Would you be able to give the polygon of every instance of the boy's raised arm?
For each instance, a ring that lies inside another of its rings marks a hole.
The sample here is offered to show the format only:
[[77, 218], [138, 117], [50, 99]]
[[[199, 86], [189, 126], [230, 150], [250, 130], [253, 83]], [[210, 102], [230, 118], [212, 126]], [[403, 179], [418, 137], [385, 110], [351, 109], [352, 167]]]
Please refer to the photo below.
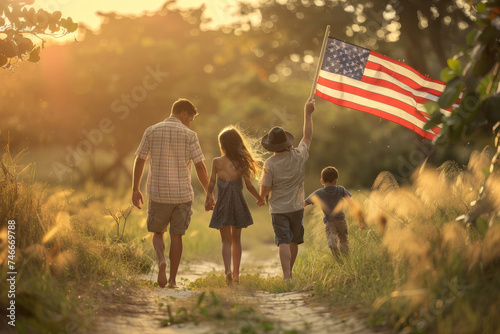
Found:
[[314, 112], [315, 108], [315, 100], [314, 100], [311, 95], [306, 103], [304, 109], [304, 122], [303, 137], [301, 141], [302, 142], [304, 142], [307, 146], [309, 149], [312, 139], [313, 130], [312, 117], [312, 113]]

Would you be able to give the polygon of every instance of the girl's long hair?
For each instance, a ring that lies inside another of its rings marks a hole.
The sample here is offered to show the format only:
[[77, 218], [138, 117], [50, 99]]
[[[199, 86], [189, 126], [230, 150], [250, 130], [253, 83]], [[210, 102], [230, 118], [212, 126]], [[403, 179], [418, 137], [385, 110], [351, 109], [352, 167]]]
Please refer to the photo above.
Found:
[[241, 170], [243, 174], [258, 178], [262, 168], [260, 164], [261, 160], [260, 154], [255, 151], [252, 146], [247, 144], [251, 139], [248, 138], [243, 134], [234, 126], [230, 126], [221, 131], [218, 138], [221, 151], [224, 154], [231, 160], [237, 169]]

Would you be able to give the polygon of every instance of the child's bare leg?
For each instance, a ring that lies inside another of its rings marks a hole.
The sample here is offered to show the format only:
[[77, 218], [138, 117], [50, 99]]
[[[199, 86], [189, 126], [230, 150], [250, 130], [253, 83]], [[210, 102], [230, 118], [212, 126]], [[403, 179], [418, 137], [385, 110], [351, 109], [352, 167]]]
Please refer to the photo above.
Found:
[[226, 283], [230, 284], [232, 280], [231, 267], [231, 245], [232, 241], [231, 234], [231, 227], [229, 226], [222, 226], [220, 230], [221, 237], [222, 243], [222, 254], [225, 270], [226, 279]]
[[163, 237], [163, 233], [154, 233], [152, 238], [153, 246], [155, 250], [157, 257], [159, 266], [159, 270], [157, 280], [159, 286], [163, 288], [167, 284], [166, 269], [166, 262], [164, 253], [165, 247], [164, 239]]
[[291, 255], [290, 264], [290, 275], [292, 278], [292, 273], [294, 264], [298, 253], [298, 244], [293, 242], [291, 242], [290, 245], [290, 251]]
[[231, 225], [232, 245], [233, 268], [233, 272], [232, 277], [233, 281], [239, 281], [239, 271], [241, 260], [242, 253], [241, 240], [241, 229], [234, 228], [236, 227]]
[[279, 245], [279, 254], [282, 268], [285, 282], [286, 281], [290, 281], [292, 277], [291, 276], [291, 255], [290, 244], [286, 244], [282, 243], [280, 244]]

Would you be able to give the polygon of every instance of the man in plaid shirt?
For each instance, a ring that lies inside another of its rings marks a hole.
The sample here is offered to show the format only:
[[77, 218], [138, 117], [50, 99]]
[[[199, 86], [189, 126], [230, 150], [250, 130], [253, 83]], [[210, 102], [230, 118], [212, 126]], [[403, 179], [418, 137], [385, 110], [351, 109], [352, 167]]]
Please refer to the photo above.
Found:
[[[173, 104], [170, 117], [159, 123], [147, 128], [137, 151], [134, 166], [132, 203], [139, 208], [143, 200], [139, 187], [146, 159], [150, 157], [150, 170], [148, 175], [147, 192], [149, 197], [147, 225], [148, 231], [153, 232], [153, 244], [159, 263], [158, 283], [160, 287], [176, 288], [176, 276], [182, 253], [182, 237], [189, 225], [192, 212], [191, 206], [195, 196], [191, 184], [191, 162], [194, 163], [198, 178], [206, 192], [209, 182], [205, 161], [196, 133], [190, 129], [192, 121], [198, 113], [196, 107], [189, 101], [185, 99], [180, 99]], [[166, 273], [165, 246], [163, 234], [167, 229], [169, 224], [171, 241], [169, 257], [170, 261], [170, 277], [167, 281]], [[211, 201], [213, 205], [214, 200], [212, 195]]]

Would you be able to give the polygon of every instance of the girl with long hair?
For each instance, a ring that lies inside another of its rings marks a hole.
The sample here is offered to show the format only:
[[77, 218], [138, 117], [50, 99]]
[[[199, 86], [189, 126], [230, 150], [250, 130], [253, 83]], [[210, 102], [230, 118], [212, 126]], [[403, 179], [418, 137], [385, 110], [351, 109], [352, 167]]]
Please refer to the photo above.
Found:
[[[228, 285], [239, 280], [239, 270], [242, 252], [241, 243], [241, 229], [249, 226], [254, 223], [243, 193], [243, 180], [248, 191], [255, 197], [257, 205], [262, 206], [265, 202], [251, 182], [252, 177], [257, 179], [262, 169], [257, 160], [257, 155], [251, 152], [251, 148], [246, 142], [245, 136], [235, 127], [228, 127], [221, 131], [218, 138], [222, 156], [214, 158], [212, 165], [211, 176], [204, 208], [208, 211], [213, 209], [213, 213], [209, 227], [220, 230], [222, 242], [222, 256], [224, 261], [226, 281]], [[210, 207], [209, 200], [217, 183], [218, 194], [216, 203], [214, 207]], [[231, 252], [233, 263], [233, 269], [231, 272]]]

